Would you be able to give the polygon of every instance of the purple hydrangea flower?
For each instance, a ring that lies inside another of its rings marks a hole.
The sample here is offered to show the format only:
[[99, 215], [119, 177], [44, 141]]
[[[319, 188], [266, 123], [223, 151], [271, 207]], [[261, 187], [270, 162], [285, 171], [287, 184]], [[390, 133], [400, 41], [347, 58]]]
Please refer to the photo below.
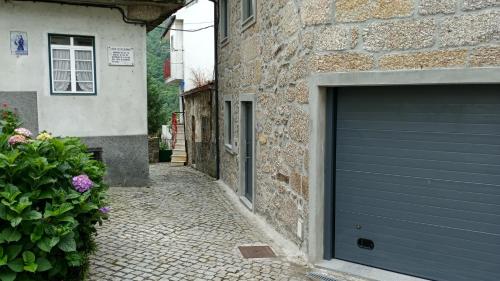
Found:
[[26, 137], [22, 135], [13, 135], [15, 136], [11, 136], [8, 140], [8, 143], [12, 146], [17, 144], [26, 143], [27, 141]]
[[101, 207], [99, 210], [101, 213], [106, 214], [110, 212], [111, 211], [111, 207], [109, 206], [104, 206], [106, 207]]
[[92, 188], [93, 184], [93, 183], [89, 178], [87, 175], [80, 175], [72, 178], [72, 184], [77, 191], [82, 193]]
[[18, 128], [13, 131], [18, 135], [21, 135], [26, 137], [29, 138], [32, 136], [31, 130], [30, 132], [28, 129], [24, 128]]

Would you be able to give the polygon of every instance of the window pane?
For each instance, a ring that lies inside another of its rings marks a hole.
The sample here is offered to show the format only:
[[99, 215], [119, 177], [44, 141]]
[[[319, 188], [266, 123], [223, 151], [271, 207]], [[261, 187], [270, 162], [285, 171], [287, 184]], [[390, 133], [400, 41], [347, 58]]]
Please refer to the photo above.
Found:
[[83, 70], [92, 71], [92, 61], [76, 61], [75, 63], [75, 67], [77, 71], [79, 70]]
[[54, 73], [53, 78], [55, 81], [66, 81], [70, 82], [71, 80], [71, 72], [69, 71], [55, 71], [54, 70], [53, 75]]
[[90, 51], [84, 51], [79, 50], [75, 51], [75, 59], [78, 60], [92, 60], [92, 52]]
[[71, 83], [69, 82], [60, 82], [56, 81], [55, 83], [54, 81], [54, 90], [59, 92], [64, 91], [71, 91]]
[[70, 61], [68, 60], [54, 60], [53, 62], [53, 66], [54, 70], [70, 70]]
[[64, 59], [69, 60], [70, 58], [70, 52], [69, 50], [57, 49], [53, 49], [52, 55], [53, 57], [53, 59]]
[[50, 36], [50, 44], [59, 45], [70, 45], [70, 37], [66, 36]]
[[76, 74], [76, 81], [84, 81], [88, 82], [89, 81], [93, 81], [93, 76], [92, 72], [81, 72], [77, 71]]
[[247, 13], [247, 18], [253, 15], [253, 8], [252, 1], [254, 0], [246, 0], [248, 15]]
[[249, 18], [253, 15], [253, 0], [243, 0], [243, 20], [245, 20]]
[[80, 92], [93, 92], [93, 83], [91, 82], [77, 82], [77, 91]]
[[93, 46], [93, 38], [87, 37], [74, 37], [73, 42], [74, 45], [77, 46]]
[[227, 0], [223, 0], [222, 7], [222, 23], [223, 33], [223, 37], [227, 37], [228, 33], [228, 4]]

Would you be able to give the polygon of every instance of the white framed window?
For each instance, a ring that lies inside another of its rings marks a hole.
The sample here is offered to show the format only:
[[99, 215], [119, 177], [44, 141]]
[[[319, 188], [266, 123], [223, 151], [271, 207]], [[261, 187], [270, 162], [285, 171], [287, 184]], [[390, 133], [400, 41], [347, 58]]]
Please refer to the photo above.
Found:
[[241, 0], [242, 6], [242, 29], [244, 30], [250, 26], [255, 22], [256, 4], [256, 0]]
[[226, 42], [229, 35], [229, 0], [220, 0], [220, 30], [221, 42]]
[[95, 54], [95, 41], [94, 37], [88, 36], [77, 36], [69, 35], [49, 34], [49, 50], [51, 86], [51, 94], [86, 95], [96, 95]]
[[225, 147], [231, 151], [232, 151], [234, 142], [233, 124], [232, 111], [232, 102], [230, 98], [225, 98], [224, 101], [224, 141]]

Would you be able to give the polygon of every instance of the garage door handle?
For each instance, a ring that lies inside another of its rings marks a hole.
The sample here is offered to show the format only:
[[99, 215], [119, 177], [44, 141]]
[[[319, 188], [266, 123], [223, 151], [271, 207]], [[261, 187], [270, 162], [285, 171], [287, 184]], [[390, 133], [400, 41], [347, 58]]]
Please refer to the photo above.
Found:
[[357, 241], [357, 243], [358, 247], [362, 249], [373, 250], [374, 248], [374, 242], [372, 240], [363, 238], [359, 238]]

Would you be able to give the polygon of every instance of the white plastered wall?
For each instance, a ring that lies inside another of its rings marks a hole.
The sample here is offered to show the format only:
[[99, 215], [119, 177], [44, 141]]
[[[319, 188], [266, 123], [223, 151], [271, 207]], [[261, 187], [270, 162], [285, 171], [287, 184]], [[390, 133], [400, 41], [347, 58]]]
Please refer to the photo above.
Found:
[[[26, 3], [0, 1], [0, 91], [36, 91], [38, 96], [38, 117], [40, 130], [52, 131], [55, 135], [74, 136], [108, 136], [141, 135], [147, 134], [146, 46], [146, 27], [124, 23], [121, 14], [116, 10], [100, 8], [26, 2]], [[48, 33], [95, 36], [97, 87], [97, 96], [51, 96], [50, 89], [48, 46]], [[108, 66], [107, 46], [134, 48], [135, 66]], [[27, 31], [29, 52], [29, 56], [19, 56], [11, 55], [9, 39], [11, 31]]]

